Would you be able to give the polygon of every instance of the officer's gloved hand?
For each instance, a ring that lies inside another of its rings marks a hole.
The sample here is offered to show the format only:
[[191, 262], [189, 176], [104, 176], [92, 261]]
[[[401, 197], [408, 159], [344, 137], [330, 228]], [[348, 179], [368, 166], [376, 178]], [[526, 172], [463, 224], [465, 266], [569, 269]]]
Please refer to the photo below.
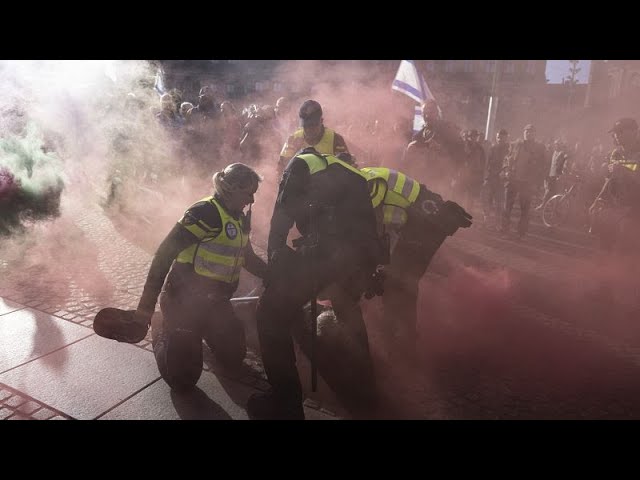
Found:
[[144, 311], [138, 308], [135, 312], [133, 319], [133, 323], [142, 327], [148, 327], [151, 323], [151, 319], [154, 312], [150, 312]]
[[455, 202], [447, 201], [442, 205], [440, 207], [437, 215], [439, 227], [449, 236], [452, 235], [460, 228], [469, 228], [472, 224], [471, 220], [473, 217], [465, 209]]
[[123, 337], [122, 341], [129, 343], [138, 343], [144, 339], [148, 331], [153, 313], [144, 311], [138, 309], [134, 314], [132, 321], [124, 324], [123, 325], [122, 335]]
[[93, 327], [95, 332], [102, 337], [133, 344], [137, 343], [143, 340], [147, 334], [153, 312], [145, 312], [138, 310], [122, 310], [115, 308], [104, 308], [95, 316]]

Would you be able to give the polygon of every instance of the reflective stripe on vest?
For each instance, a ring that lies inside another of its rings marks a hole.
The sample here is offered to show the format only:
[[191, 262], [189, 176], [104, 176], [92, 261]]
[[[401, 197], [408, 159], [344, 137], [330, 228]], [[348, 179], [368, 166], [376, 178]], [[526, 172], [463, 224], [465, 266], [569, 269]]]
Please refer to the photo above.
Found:
[[291, 158], [299, 151], [307, 147], [314, 147], [320, 154], [334, 154], [334, 141], [335, 133], [331, 128], [324, 127], [324, 132], [322, 137], [318, 143], [314, 145], [308, 144], [304, 138], [304, 131], [302, 128], [297, 130], [293, 135], [294, 141], [292, 145], [287, 144], [283, 149], [280, 155], [287, 158]]
[[[420, 183], [404, 174], [392, 169], [380, 167], [366, 167], [361, 170], [369, 182], [371, 199], [374, 209], [383, 203], [383, 220], [385, 224], [390, 225], [401, 226], [405, 224], [407, 220], [407, 215], [405, 209], [416, 200], [420, 191]], [[386, 189], [381, 184], [382, 180], [386, 186]]]
[[[240, 273], [245, 261], [244, 256], [245, 248], [248, 242], [248, 234], [244, 233], [242, 222], [233, 218], [212, 196], [203, 200], [210, 202], [217, 208], [221, 218], [222, 229], [216, 237], [214, 233], [209, 234], [196, 223], [187, 227], [191, 232], [197, 235], [200, 241], [183, 250], [177, 257], [177, 262], [193, 264], [195, 273], [203, 276], [228, 283], [236, 283], [239, 279]], [[198, 227], [199, 234], [193, 229], [194, 225]]]
[[[195, 236], [199, 239], [204, 240], [202, 239], [214, 238], [219, 233], [219, 229], [215, 229], [209, 225], [201, 219], [197, 219], [195, 223], [187, 225], [183, 224], [182, 226], [192, 233]], [[210, 202], [211, 196], [201, 199], [196, 203], [206, 202]]]

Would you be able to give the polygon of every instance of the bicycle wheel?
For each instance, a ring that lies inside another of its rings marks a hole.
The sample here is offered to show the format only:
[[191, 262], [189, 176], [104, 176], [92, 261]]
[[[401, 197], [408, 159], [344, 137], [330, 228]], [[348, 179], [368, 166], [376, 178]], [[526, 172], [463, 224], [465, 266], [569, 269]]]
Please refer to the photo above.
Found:
[[565, 198], [564, 194], [557, 194], [550, 198], [543, 208], [542, 216], [543, 222], [547, 227], [557, 227], [567, 220], [569, 212], [569, 203]]

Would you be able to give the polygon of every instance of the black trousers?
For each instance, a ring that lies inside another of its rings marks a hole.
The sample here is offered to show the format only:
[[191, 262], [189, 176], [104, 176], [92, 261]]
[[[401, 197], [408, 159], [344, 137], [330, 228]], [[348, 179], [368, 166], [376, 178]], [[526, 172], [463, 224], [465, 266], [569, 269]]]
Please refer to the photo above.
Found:
[[385, 338], [389, 339], [392, 348], [399, 349], [411, 355], [416, 354], [417, 328], [417, 304], [419, 292], [419, 283], [426, 271], [433, 257], [446, 238], [443, 233], [425, 228], [420, 236], [415, 229], [400, 232], [400, 237], [392, 253], [390, 265], [385, 268], [386, 275], [383, 298]]
[[484, 214], [487, 218], [493, 214], [497, 222], [500, 220], [504, 204], [504, 187], [499, 178], [491, 178], [483, 187], [483, 196]]
[[344, 248], [329, 248], [313, 253], [289, 250], [277, 260], [263, 293], [258, 303], [256, 315], [261, 354], [266, 374], [274, 394], [286, 402], [302, 402], [302, 390], [296, 365], [296, 360], [292, 336], [292, 329], [296, 323], [304, 323], [303, 306], [318, 292], [333, 284], [338, 284], [342, 290], [350, 292], [351, 301], [338, 302], [334, 307], [337, 316], [345, 315], [351, 318], [361, 316], [358, 302], [362, 292], [362, 281], [366, 273], [362, 268], [356, 249]]
[[231, 368], [240, 366], [246, 354], [246, 339], [242, 322], [236, 317], [230, 301], [229, 288], [212, 288], [209, 293], [194, 293], [188, 288], [188, 284], [177, 286], [167, 282], [160, 296], [160, 305], [162, 313], [162, 324], [152, 326], [152, 342], [157, 365], [163, 379], [174, 389], [179, 390], [193, 387], [201, 377], [203, 360], [202, 342], [203, 338], [216, 358], [224, 367]]
[[520, 217], [517, 229], [518, 234], [521, 236], [525, 235], [528, 230], [530, 215], [530, 207], [533, 190], [533, 188], [528, 182], [517, 180], [512, 180], [505, 184], [505, 202], [502, 219], [502, 231], [509, 231], [511, 219], [511, 213], [517, 196], [519, 200], [520, 210]]

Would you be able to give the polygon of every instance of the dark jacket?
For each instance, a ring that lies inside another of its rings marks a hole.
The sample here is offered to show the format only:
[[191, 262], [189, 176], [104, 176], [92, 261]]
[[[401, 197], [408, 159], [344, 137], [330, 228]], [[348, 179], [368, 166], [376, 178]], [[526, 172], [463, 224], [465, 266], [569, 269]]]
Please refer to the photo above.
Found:
[[[282, 177], [271, 223], [268, 245], [269, 257], [275, 251], [285, 246], [288, 233], [294, 222], [303, 236], [311, 234], [314, 229], [318, 231], [319, 243], [328, 248], [349, 248], [365, 263], [373, 262], [377, 264], [377, 256], [381, 255], [374, 210], [369, 195], [366, 179], [361, 175], [338, 164], [329, 165], [326, 169], [311, 175], [307, 164], [302, 158], [294, 157], [287, 166]], [[311, 222], [309, 205], [315, 205], [318, 213]]]
[[505, 142], [504, 144], [495, 144], [490, 147], [487, 157], [484, 170], [484, 180], [488, 182], [498, 180], [499, 176], [502, 171], [505, 160], [509, 152], [510, 144]]
[[547, 155], [546, 150], [543, 144], [535, 141], [529, 141], [525, 142], [522, 138], [512, 143], [509, 155], [506, 158], [505, 166], [508, 174], [508, 181], [521, 181], [531, 184], [540, 183], [547, 173]]

